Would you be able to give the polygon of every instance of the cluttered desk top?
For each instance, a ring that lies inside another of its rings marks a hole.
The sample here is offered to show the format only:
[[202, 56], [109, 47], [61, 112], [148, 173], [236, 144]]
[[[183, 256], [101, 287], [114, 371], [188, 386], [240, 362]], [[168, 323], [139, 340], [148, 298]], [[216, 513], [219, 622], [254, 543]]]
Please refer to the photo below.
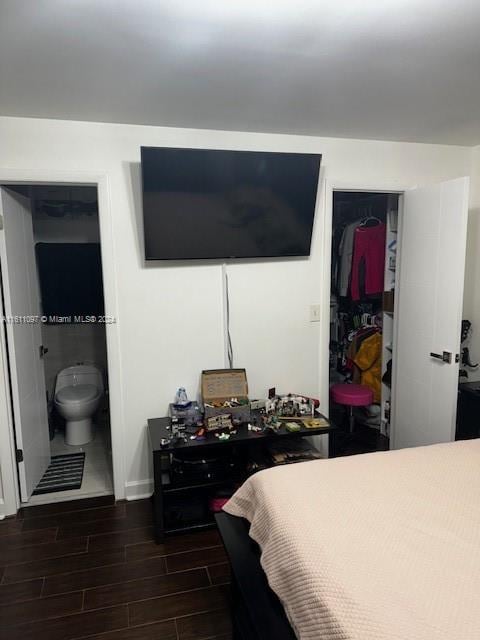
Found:
[[[171, 419], [167, 417], [148, 419], [148, 428], [153, 452], [160, 451], [167, 452], [180, 449], [193, 448], [200, 446], [221, 446], [225, 443], [231, 444], [251, 442], [261, 440], [270, 440], [287, 436], [306, 436], [323, 435], [335, 431], [336, 427], [327, 421], [327, 426], [307, 428], [300, 422], [299, 429], [292, 433], [283, 424], [276, 430], [269, 429], [260, 431], [249, 430], [247, 423], [241, 424], [232, 432], [227, 440], [221, 440], [212, 432], [206, 433], [204, 439], [190, 439], [191, 434], [186, 434], [186, 440], [180, 439], [172, 441], [171, 436]], [[321, 414], [317, 413], [315, 417], [327, 420]]]

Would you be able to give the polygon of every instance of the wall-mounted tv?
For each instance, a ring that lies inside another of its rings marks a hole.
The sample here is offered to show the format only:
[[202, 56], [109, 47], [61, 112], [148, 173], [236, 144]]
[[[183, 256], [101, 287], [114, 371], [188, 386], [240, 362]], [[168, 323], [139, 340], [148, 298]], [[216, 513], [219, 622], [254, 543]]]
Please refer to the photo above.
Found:
[[141, 147], [144, 213], [145, 260], [177, 260], [309, 256], [318, 184], [321, 155], [314, 154]]

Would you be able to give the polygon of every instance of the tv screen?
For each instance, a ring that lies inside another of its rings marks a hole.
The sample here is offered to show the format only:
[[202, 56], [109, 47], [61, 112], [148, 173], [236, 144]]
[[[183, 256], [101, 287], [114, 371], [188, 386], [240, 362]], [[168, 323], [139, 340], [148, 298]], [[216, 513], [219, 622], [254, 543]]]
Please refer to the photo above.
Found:
[[308, 154], [141, 147], [144, 210], [145, 260], [175, 260], [307, 256], [310, 250], [321, 155]]

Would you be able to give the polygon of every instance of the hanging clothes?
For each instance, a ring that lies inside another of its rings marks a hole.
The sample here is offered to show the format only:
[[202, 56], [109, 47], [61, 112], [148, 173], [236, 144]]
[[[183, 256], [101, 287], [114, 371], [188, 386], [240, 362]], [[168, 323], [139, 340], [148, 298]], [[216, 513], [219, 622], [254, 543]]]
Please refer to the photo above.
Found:
[[355, 231], [359, 225], [359, 221], [349, 224], [345, 227], [340, 241], [338, 253], [339, 253], [338, 280], [337, 284], [339, 296], [347, 297], [349, 287], [352, 263], [353, 250], [354, 246], [354, 239]]
[[363, 260], [365, 275], [365, 295], [372, 295], [382, 293], [384, 286], [385, 250], [386, 226], [383, 222], [371, 227], [359, 225], [354, 231], [353, 254], [351, 276], [351, 283], [350, 287], [352, 300], [359, 300], [361, 296], [360, 291], [360, 268]]
[[380, 333], [375, 333], [363, 341], [354, 359], [354, 363], [361, 371], [361, 383], [371, 388], [374, 394], [374, 402], [378, 404], [381, 400], [381, 366], [382, 338]]
[[346, 368], [352, 372], [352, 382], [360, 384], [361, 382], [361, 371], [356, 364], [355, 360], [363, 342], [373, 335], [379, 332], [378, 327], [362, 327], [351, 335], [351, 342], [346, 353], [347, 357], [346, 364]]

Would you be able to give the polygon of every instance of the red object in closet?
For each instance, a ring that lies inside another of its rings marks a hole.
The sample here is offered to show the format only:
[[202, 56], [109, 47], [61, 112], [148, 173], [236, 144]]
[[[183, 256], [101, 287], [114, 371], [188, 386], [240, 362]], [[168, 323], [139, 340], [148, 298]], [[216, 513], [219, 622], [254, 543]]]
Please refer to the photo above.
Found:
[[383, 291], [384, 286], [385, 253], [386, 231], [386, 226], [383, 222], [374, 226], [370, 227], [360, 225], [355, 231], [353, 256], [351, 274], [351, 285], [350, 287], [352, 300], [360, 300], [360, 266], [363, 259], [365, 264], [365, 294], [370, 295], [377, 294]]
[[332, 401], [338, 404], [347, 406], [349, 410], [349, 423], [350, 433], [352, 433], [354, 428], [354, 423], [353, 406], [367, 406], [373, 403], [374, 396], [373, 392], [368, 386], [356, 384], [337, 383], [332, 386], [330, 390]]

